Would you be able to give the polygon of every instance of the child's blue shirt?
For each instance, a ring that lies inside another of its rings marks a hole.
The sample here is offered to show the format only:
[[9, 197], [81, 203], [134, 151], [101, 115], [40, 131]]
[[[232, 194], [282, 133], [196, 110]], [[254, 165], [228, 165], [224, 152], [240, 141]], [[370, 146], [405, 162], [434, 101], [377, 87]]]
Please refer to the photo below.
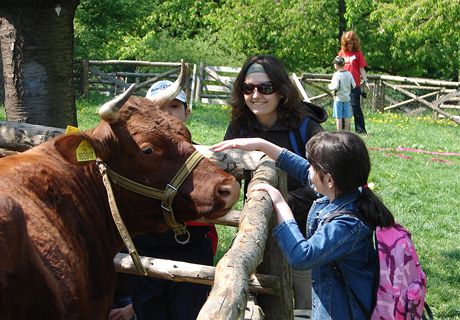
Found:
[[[356, 295], [365, 305], [370, 310], [372, 299], [373, 287], [377, 258], [373, 243], [372, 230], [360, 220], [354, 216], [344, 215], [337, 217], [327, 224], [323, 224], [325, 219], [332, 213], [339, 211], [351, 211], [358, 214], [356, 200], [360, 197], [360, 193], [358, 189], [354, 192], [339, 196], [331, 202], [326, 196], [315, 201], [308, 215], [307, 224], [307, 239], [304, 238], [294, 220], [288, 220], [278, 225], [273, 231], [278, 240], [279, 244], [289, 263], [294, 269], [312, 269], [313, 301], [313, 319], [366, 319], [351, 294], [347, 294], [346, 289], [341, 279], [338, 278], [331, 262], [337, 263], [340, 267]], [[289, 151], [284, 149], [277, 160], [277, 166], [296, 178], [304, 184], [308, 186], [308, 161]]]

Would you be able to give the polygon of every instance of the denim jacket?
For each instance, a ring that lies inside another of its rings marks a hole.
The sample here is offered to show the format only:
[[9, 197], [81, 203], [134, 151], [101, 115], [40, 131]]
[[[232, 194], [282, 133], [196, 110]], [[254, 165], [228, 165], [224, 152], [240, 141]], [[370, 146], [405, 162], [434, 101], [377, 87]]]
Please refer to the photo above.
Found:
[[[339, 210], [357, 212], [356, 201], [361, 193], [358, 190], [335, 198], [331, 203], [327, 197], [318, 198], [314, 203], [308, 215], [307, 224], [307, 239], [304, 238], [294, 220], [287, 220], [275, 227], [273, 231], [288, 262], [293, 268], [303, 270], [312, 269], [312, 279], [313, 319], [366, 319], [350, 291], [345, 285], [343, 278], [338, 277], [332, 263], [338, 265], [351, 288], [366, 308], [370, 310], [377, 259], [372, 237], [373, 231], [365, 224], [354, 216], [344, 214], [324, 224], [325, 219], [331, 214]], [[308, 161], [291, 152], [284, 149], [277, 160], [277, 166], [306, 185], [308, 184]]]

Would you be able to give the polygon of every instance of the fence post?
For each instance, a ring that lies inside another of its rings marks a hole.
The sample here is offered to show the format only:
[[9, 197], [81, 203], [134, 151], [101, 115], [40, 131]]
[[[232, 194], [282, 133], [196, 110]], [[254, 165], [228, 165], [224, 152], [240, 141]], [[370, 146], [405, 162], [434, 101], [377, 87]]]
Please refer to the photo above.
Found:
[[193, 109], [193, 104], [195, 100], [196, 81], [196, 64], [193, 64], [192, 79], [190, 91], [189, 100], [189, 108], [191, 112]]
[[380, 112], [384, 113], [385, 101], [385, 84], [384, 84], [382, 79], [379, 79], [379, 93], [378, 97], [379, 97], [378, 105], [379, 109], [378, 109]]
[[81, 62], [80, 81], [80, 94], [82, 95], [86, 95], [89, 91], [89, 64], [88, 60], [82, 60]]
[[195, 101], [201, 102], [202, 91], [203, 87], [204, 77], [205, 76], [204, 71], [204, 63], [202, 62], [201, 61], [196, 84], [196, 92]]
[[[280, 295], [278, 296], [260, 294], [257, 298], [257, 303], [261, 308], [265, 315], [265, 320], [289, 319], [293, 319], [293, 291], [292, 286], [291, 271], [287, 262], [283, 254], [280, 249], [278, 244], [271, 231], [275, 225], [275, 216], [274, 214], [270, 222], [268, 238], [266, 244], [262, 263], [258, 267], [256, 271], [278, 277], [280, 280]], [[285, 198], [287, 199], [287, 177], [286, 173], [277, 169], [279, 178], [279, 188]]]

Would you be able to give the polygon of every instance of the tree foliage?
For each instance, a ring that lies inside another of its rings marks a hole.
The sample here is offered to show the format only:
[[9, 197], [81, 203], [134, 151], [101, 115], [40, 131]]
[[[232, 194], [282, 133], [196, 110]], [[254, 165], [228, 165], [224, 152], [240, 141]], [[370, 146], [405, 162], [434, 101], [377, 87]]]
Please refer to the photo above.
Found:
[[453, 79], [458, 78], [460, 31], [460, 0], [389, 0], [383, 1], [361, 0], [248, 0], [238, 1], [224, 0], [218, 1], [164, 0], [103, 0], [99, 1], [81, 0], [76, 17], [76, 58], [95, 59], [145, 59], [159, 61], [176, 61], [182, 58], [188, 62], [240, 66], [247, 56], [257, 53], [271, 53], [282, 59], [290, 71], [311, 71], [332, 72], [331, 61], [339, 49], [338, 35], [343, 28], [339, 15], [339, 2], [344, 3], [346, 28], [356, 30], [361, 37], [363, 50], [368, 61], [370, 72], [426, 77]]

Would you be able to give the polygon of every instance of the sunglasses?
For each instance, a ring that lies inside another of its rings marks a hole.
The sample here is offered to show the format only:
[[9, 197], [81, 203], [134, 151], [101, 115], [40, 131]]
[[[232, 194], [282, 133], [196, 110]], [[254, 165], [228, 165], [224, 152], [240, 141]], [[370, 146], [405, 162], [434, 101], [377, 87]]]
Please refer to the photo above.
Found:
[[272, 94], [276, 91], [273, 86], [274, 85], [270, 82], [266, 82], [255, 85], [256, 84], [243, 83], [242, 86], [242, 93], [248, 95], [254, 93], [254, 90], [257, 89], [257, 92], [264, 95], [268, 95]]

